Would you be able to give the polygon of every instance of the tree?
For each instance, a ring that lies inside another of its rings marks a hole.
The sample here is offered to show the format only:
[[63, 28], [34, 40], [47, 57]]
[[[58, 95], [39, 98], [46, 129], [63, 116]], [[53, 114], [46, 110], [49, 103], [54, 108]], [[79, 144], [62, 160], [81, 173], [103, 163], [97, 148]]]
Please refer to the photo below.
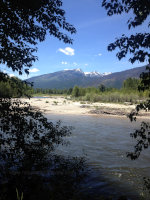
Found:
[[[0, 122], [1, 126], [0, 127], [0, 142], [1, 146], [0, 157], [1, 162], [0, 163], [1, 168], [7, 169], [7, 172], [12, 171], [14, 168], [16, 171], [26, 169], [26, 172], [31, 171], [37, 169], [41, 169], [41, 165], [44, 163], [49, 162], [49, 158], [46, 156], [49, 156], [51, 151], [53, 151], [58, 144], [63, 144], [64, 142], [61, 136], [66, 136], [71, 134], [70, 130], [66, 127], [60, 127], [60, 122], [56, 123], [56, 127], [52, 122], [48, 122], [47, 118], [43, 116], [41, 112], [39, 112], [34, 109], [27, 103], [22, 103], [19, 99], [13, 102], [9, 99], [2, 98], [4, 99], [0, 99], [0, 117], [1, 115]], [[5, 172], [5, 169], [0, 172]]]
[[[116, 49], [117, 47], [121, 51], [117, 53], [116, 56], [117, 56], [119, 60], [126, 56], [129, 52], [132, 55], [129, 60], [132, 64], [136, 61], [142, 62], [147, 61], [150, 63], [150, 51], [149, 53], [150, 45], [150, 34], [149, 32], [147, 33], [138, 33], [129, 37], [122, 35], [122, 37], [117, 39], [114, 43], [109, 44], [108, 49], [108, 51], [112, 51]], [[149, 0], [103, 0], [102, 5], [107, 11], [107, 15], [110, 16], [117, 14], [122, 14], [123, 12], [127, 13], [132, 12], [134, 17], [135, 18], [130, 18], [127, 23], [128, 23], [128, 28], [130, 29], [140, 25], [144, 23], [150, 14], [150, 4]], [[149, 29], [150, 23], [150, 22], [149, 21], [147, 26]]]
[[[116, 55], [120, 61], [124, 57], [125, 57], [129, 52], [131, 56], [129, 60], [132, 64], [136, 61], [142, 62], [147, 61], [149, 64], [146, 68], [146, 71], [140, 75], [141, 83], [138, 89], [143, 91], [148, 90], [149, 92], [149, 98], [143, 103], [138, 104], [135, 109], [135, 111], [131, 112], [128, 117], [131, 121], [136, 120], [136, 116], [138, 115], [140, 110], [150, 111], [150, 52], [150, 33], [137, 33], [128, 37], [124, 35], [113, 43], [109, 44], [108, 51], [112, 51], [119, 47], [119, 51]], [[132, 12], [134, 17], [129, 19], [127, 23], [128, 23], [128, 28], [131, 29], [143, 24], [150, 15], [150, 1], [148, 0], [103, 0], [102, 5], [107, 11], [108, 16], [111, 16], [115, 14], [119, 14]], [[150, 145], [150, 123], [146, 122], [142, 122], [140, 129], [131, 134], [131, 137], [136, 138], [137, 142], [134, 148], [134, 152], [127, 152], [127, 156], [134, 160], [140, 156], [142, 150], [148, 148]], [[146, 188], [150, 191], [150, 179], [146, 177], [144, 180], [144, 184]], [[150, 21], [148, 21], [147, 26], [149, 29], [150, 25]]]
[[79, 199], [79, 193], [77, 193], [80, 183], [87, 174], [84, 172], [84, 160], [81, 158], [77, 158], [58, 156], [54, 154], [55, 148], [59, 145], [66, 145], [69, 143], [62, 138], [71, 134], [71, 129], [62, 125], [58, 122], [55, 124], [51, 122], [40, 112], [31, 107], [27, 102], [23, 103], [19, 100], [14, 100], [6, 98], [0, 98], [0, 186], [1, 190], [0, 195], [0, 200], [13, 200], [20, 199], [23, 194], [23, 199], [33, 200], [34, 199], [40, 200], [44, 198], [45, 199]]
[[69, 88], [67, 94], [70, 95], [71, 95], [73, 89], [71, 88]]
[[7, 80], [3, 81], [0, 81], [0, 98], [5, 98], [14, 97], [16, 98], [24, 96], [29, 96], [31, 95], [33, 91], [32, 87], [26, 84], [21, 80], [16, 77], [9, 77], [8, 75]]
[[[113, 43], [109, 44], [108, 49], [110, 51], [114, 51], [117, 47], [121, 51], [116, 54], [119, 60], [126, 56], [130, 52], [131, 56], [129, 60], [132, 64], [136, 61], [138, 61], [142, 62], [147, 61], [150, 65], [150, 51], [149, 53], [150, 45], [150, 33], [138, 33], [129, 37], [128, 37], [124, 35]], [[134, 18], [129, 19], [127, 23], [128, 23], [128, 28], [130, 29], [143, 24], [146, 20], [150, 14], [150, 1], [148, 0], [110, 0], [112, 1], [107, 0], [103, 0], [102, 5], [107, 11], [108, 16], [111, 16], [115, 14], [122, 14], [123, 12], [128, 13], [132, 11], [133, 13]], [[127, 155], [131, 157], [131, 159], [135, 159], [139, 157], [141, 151], [142, 151], [143, 147], [146, 148], [150, 145], [149, 137], [148, 132], [149, 134], [150, 125], [147, 123], [143, 123], [145, 124], [141, 124], [141, 130], [137, 131], [134, 134], [130, 135], [136, 138], [139, 138], [135, 147], [135, 152], [133, 153], [128, 153]], [[149, 90], [150, 88], [150, 67], [148, 64], [146, 68], [147, 71], [143, 72], [140, 76], [141, 82], [141, 84], [138, 89], [143, 91], [145, 90]], [[147, 101], [136, 106], [135, 111], [131, 112], [129, 116], [130, 120], [136, 120], [136, 117], [141, 109], [143, 109], [146, 111], [150, 110], [150, 92], [149, 94], [149, 98]], [[148, 22], [148, 29], [150, 25], [150, 22]]]
[[130, 78], [126, 79], [123, 83], [123, 88], [129, 91], [132, 90], [138, 90], [138, 87], [140, 83], [140, 79], [134, 78]]
[[75, 97], [79, 97], [79, 87], [78, 86], [74, 86], [72, 93], [72, 96]]
[[[27, 103], [23, 103], [18, 100], [14, 100], [10, 98], [6, 98], [2, 95], [0, 99], [0, 185], [1, 189], [0, 198], [1, 200], [16, 199], [16, 191], [17, 193], [17, 199], [45, 199], [71, 199], [75, 188], [79, 183], [81, 179], [80, 172], [83, 171], [83, 159], [66, 159], [62, 157], [55, 156], [52, 152], [59, 144], [67, 144], [62, 138], [71, 134], [69, 128], [60, 126], [60, 123], [54, 124], [46, 119], [42, 114], [42, 113], [34, 109]], [[28, 74], [33, 62], [38, 59], [34, 54], [37, 50], [36, 44], [45, 40], [47, 32], [65, 43], [72, 43], [72, 39], [64, 33], [67, 32], [72, 34], [76, 32], [75, 28], [65, 20], [65, 11], [61, 8], [62, 4], [62, 0], [0, 0], [0, 64], [4, 64], [9, 68], [22, 74], [24, 70]], [[18, 86], [17, 91], [22, 92], [22, 87], [26, 87], [19, 80], [11, 79], [11, 86]], [[7, 74], [0, 72], [0, 81], [7, 85], [9, 78]], [[62, 187], [58, 186], [58, 175], [63, 182]], [[56, 191], [59, 188], [60, 195]], [[52, 190], [55, 185], [56, 189], [54, 187], [54, 195]], [[68, 190], [70, 185], [71, 191]], [[49, 176], [51, 177], [49, 181]]]
[[25, 73], [29, 73], [29, 69], [36, 60], [38, 59], [33, 53], [37, 51], [37, 47], [36, 46], [38, 42], [44, 41], [46, 36], [47, 32], [51, 35], [61, 40], [65, 43], [72, 43], [72, 39], [69, 36], [62, 32], [64, 28], [64, 30], [72, 34], [76, 33], [76, 29], [70, 24], [66, 22], [65, 15], [65, 11], [61, 8], [62, 4], [62, 0], [0, 0], [0, 60], [0, 64], [6, 64], [8, 68], [10, 68], [14, 71], [18, 71], [21, 75], [24, 68]]
[[101, 92], [105, 92], [106, 88], [105, 85], [101, 84], [98, 86], [99, 91]]

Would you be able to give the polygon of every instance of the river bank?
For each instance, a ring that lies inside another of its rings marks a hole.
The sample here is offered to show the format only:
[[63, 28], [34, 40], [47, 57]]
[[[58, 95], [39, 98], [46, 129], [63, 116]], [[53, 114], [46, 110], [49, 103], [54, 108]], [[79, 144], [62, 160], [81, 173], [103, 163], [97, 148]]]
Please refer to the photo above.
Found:
[[[102, 103], [98, 102], [94, 103], [84, 102], [75, 101], [68, 98], [66, 98], [62, 96], [53, 96], [49, 97], [36, 97], [29, 99], [22, 98], [22, 101], [26, 101], [26, 102], [30, 103], [30, 105], [46, 114], [52, 114], [79, 115], [90, 115], [103, 116], [122, 117], [126, 117], [135, 107], [135, 105], [130, 105], [127, 103], [122, 104], [112, 103]], [[141, 118], [150, 118], [150, 112], [146, 112], [142, 111], [139, 116]]]

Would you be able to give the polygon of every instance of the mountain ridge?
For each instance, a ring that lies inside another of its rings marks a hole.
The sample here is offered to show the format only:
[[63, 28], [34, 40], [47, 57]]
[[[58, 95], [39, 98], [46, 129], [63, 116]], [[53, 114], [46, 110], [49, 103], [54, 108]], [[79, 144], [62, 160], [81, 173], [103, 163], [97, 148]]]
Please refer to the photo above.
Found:
[[146, 66], [142, 66], [144, 67], [139, 67], [126, 70], [120, 72], [108, 73], [102, 73], [104, 74], [95, 71], [93, 72], [84, 72], [79, 68], [70, 70], [68, 69], [63, 70], [55, 72], [29, 78], [27, 81], [35, 83], [34, 84], [34, 88], [52, 89], [56, 88], [57, 89], [62, 89], [74, 87], [76, 85], [83, 87], [95, 86], [96, 88], [99, 84], [103, 84], [108, 87], [112, 87], [121, 88], [122, 85], [124, 80], [130, 77], [138, 78], [141, 73], [145, 71]]

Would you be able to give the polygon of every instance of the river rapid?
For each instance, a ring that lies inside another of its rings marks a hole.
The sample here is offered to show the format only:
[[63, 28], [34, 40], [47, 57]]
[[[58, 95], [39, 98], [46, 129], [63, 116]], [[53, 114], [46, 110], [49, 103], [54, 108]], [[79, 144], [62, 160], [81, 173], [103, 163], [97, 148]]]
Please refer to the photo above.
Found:
[[135, 140], [130, 137], [130, 133], [140, 126], [140, 122], [130, 122], [129, 119], [123, 118], [88, 116], [57, 115], [49, 115], [45, 116], [51, 121], [55, 123], [55, 122], [61, 119], [62, 125], [73, 126], [72, 135], [66, 139], [70, 141], [70, 145], [66, 147], [61, 145], [56, 151], [57, 154], [64, 155], [75, 156], [79, 157], [84, 156], [90, 169], [90, 173], [85, 184], [85, 190], [92, 193], [92, 192], [114, 197], [114, 199], [121, 195], [125, 195], [129, 197], [128, 199], [149, 199], [149, 195], [143, 192], [143, 177], [149, 176], [150, 172], [150, 153], [148, 149], [143, 151], [139, 159], [133, 161], [126, 157], [126, 153], [132, 151], [135, 144]]

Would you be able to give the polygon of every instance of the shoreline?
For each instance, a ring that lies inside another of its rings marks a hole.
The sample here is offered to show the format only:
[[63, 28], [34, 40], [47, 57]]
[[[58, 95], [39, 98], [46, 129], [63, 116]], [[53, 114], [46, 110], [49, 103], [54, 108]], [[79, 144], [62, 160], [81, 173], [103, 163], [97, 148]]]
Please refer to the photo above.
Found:
[[[97, 103], [82, 102], [71, 100], [62, 96], [50, 96], [52, 97], [36, 98], [25, 99], [27, 98], [21, 98], [21, 101], [30, 103], [31, 106], [47, 115], [47, 114], [62, 115], [83, 115], [87, 116], [106, 117], [125, 118], [127, 118], [127, 116], [135, 107], [135, 105], [120, 104], [114, 103], [105, 103], [95, 102]], [[137, 115], [137, 119], [150, 119], [150, 112], [146, 112], [142, 111], [138, 117]]]

